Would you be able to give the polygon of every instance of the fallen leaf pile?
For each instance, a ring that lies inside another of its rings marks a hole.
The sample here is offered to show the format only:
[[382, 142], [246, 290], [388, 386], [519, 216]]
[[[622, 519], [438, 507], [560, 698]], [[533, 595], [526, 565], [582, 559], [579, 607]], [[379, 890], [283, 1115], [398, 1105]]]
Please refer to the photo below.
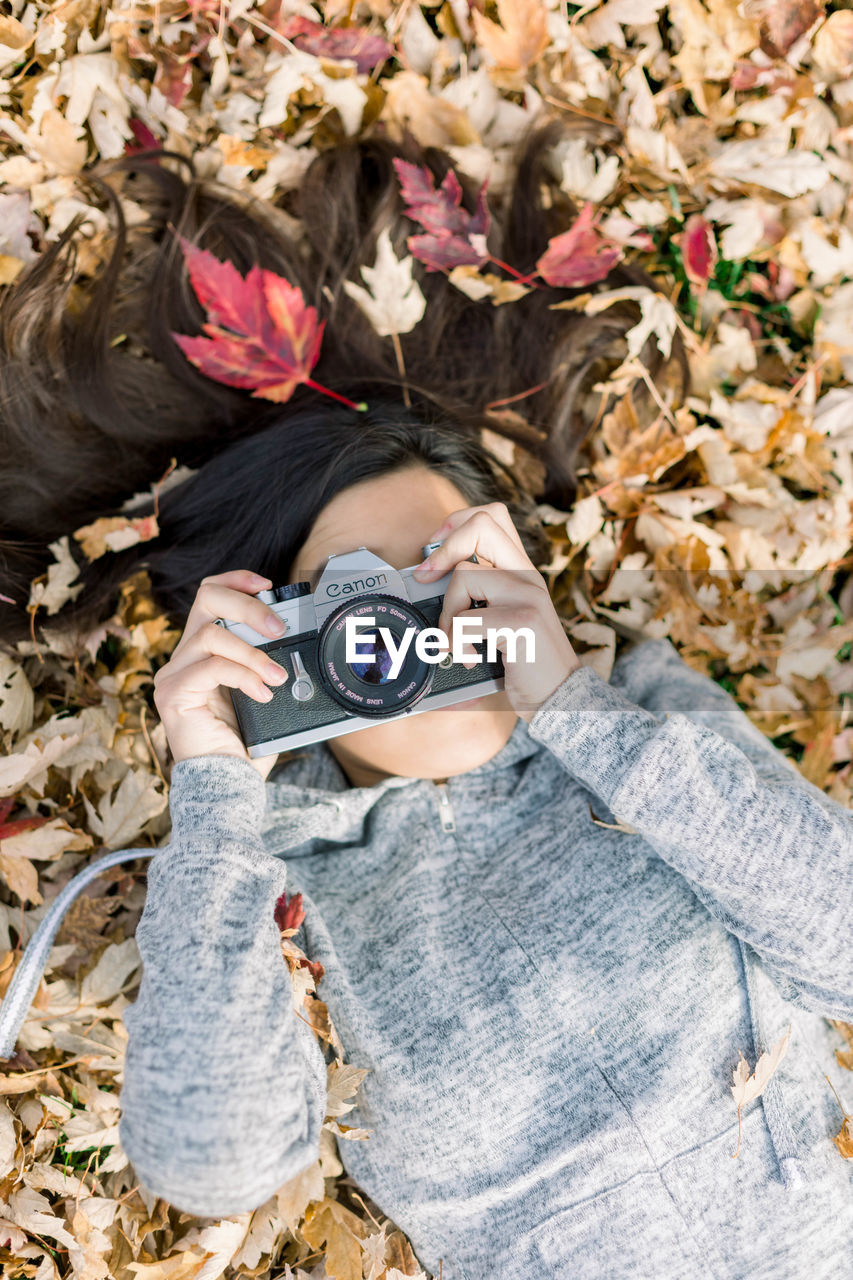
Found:
[[[11, 0], [0, 17], [0, 286], [9, 284], [80, 212], [87, 217], [79, 267], [99, 261], [110, 227], [82, 174], [86, 165], [157, 145], [192, 157], [200, 174], [265, 199], [293, 189], [317, 151], [376, 127], [446, 149], [455, 163], [439, 189], [418, 165], [394, 165], [412, 230], [406, 258], [397, 259], [386, 236], [346, 287], [370, 324], [391, 342], [404, 375], [399, 334], [415, 333], [424, 313], [423, 273], [439, 271], [481, 306], [510, 306], [543, 281], [583, 292], [555, 306], [594, 315], [620, 303], [636, 313], [622, 352], [582, 401], [588, 423], [577, 500], [569, 512], [540, 504], [552, 543], [547, 573], [573, 645], [606, 678], [623, 639], [669, 635], [689, 665], [716, 678], [811, 782], [848, 807], [853, 787], [851, 504], [853, 490], [853, 240], [849, 211], [853, 168], [853, 12], [821, 0], [594, 0], [582, 5], [547, 0], [321, 1], [242, 0]], [[252, 1214], [199, 1223], [139, 1189], [117, 1137], [126, 1009], [141, 977], [134, 933], [145, 899], [145, 860], [104, 873], [67, 913], [17, 1048], [0, 1075], [0, 1263], [11, 1278], [206, 1280], [239, 1275], [384, 1280], [423, 1274], [407, 1240], [343, 1174], [336, 1143], [371, 1138], [343, 1123], [364, 1072], [346, 1061], [315, 984], [321, 975], [294, 943], [299, 904], [281, 904], [282, 949], [293, 979], [294, 1005], [335, 1058], [329, 1066], [329, 1105], [318, 1162]], [[76, 651], [53, 615], [79, 591], [70, 538], [93, 560], [157, 535], [155, 517], [100, 519], [53, 542], [53, 565], [30, 589], [31, 639], [0, 652], [0, 996], [48, 903], [78, 870], [107, 849], [165, 844], [169, 840], [166, 737], [151, 708], [152, 677], [179, 639], [153, 604], [144, 572], [126, 581], [117, 610]], [[232, 384], [249, 352], [269, 397], [285, 399], [314, 366], [323, 331], [299, 295], [260, 273], [228, 281], [242, 313], [209, 315], [206, 337], [182, 338], [187, 358]], [[599, 144], [579, 135], [553, 149], [553, 178], [578, 207], [577, 219], [543, 248], [532, 275], [492, 258], [485, 241], [510, 149], [535, 115], [574, 111], [614, 140]], [[786, 1038], [720, 1085], [721, 1119], [757, 1099], [786, 1052]], [[678, 332], [686, 346], [693, 391], [682, 405], [640, 360], [650, 336], [666, 357]], [[853, 1159], [850, 1076], [853, 1028], [836, 1021], [839, 1125], [838, 1159]], [[659, 287], [600, 287], [615, 262], [637, 261]], [[537, 470], [522, 449], [484, 426], [484, 441], [534, 480]], [[278, 329], [247, 323], [260, 290]], [[480, 189], [474, 212], [461, 207], [460, 173]], [[658, 413], [641, 419], [631, 387], [644, 386]], [[523, 394], [502, 412], [525, 425]], [[140, 211], [121, 196], [131, 226]]]

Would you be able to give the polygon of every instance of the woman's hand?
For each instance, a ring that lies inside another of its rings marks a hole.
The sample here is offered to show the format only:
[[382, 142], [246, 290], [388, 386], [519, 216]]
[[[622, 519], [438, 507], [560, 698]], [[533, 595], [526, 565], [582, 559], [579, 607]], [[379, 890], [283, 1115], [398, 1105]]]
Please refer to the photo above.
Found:
[[[219, 618], [246, 623], [260, 633], [277, 639], [284, 631], [273, 609], [250, 594], [271, 586], [271, 581], [243, 569], [204, 578], [189, 613], [184, 631], [168, 662], [157, 671], [154, 678], [154, 702], [164, 726], [173, 757], [176, 762], [192, 756], [219, 754], [236, 755], [248, 760], [265, 779], [277, 759], [277, 754], [251, 759], [240, 737], [236, 716], [227, 688], [236, 688], [258, 701], [269, 701], [274, 695], [267, 685], [281, 685], [287, 681], [287, 672], [264, 653], [214, 621]], [[278, 629], [274, 632], [269, 625], [274, 622]]]
[[[507, 637], [499, 636], [495, 639], [505, 663], [505, 691], [514, 711], [529, 724], [539, 707], [580, 664], [554, 608], [546, 582], [529, 559], [505, 504], [497, 502], [455, 511], [425, 542], [444, 538], [442, 544], [413, 572], [417, 581], [428, 582], [453, 569], [437, 626], [451, 639], [452, 618], [480, 618], [484, 634], [487, 627], [529, 628], [535, 636], [535, 660], [527, 661], [525, 637], [518, 639], [515, 661], [507, 661]], [[486, 600], [487, 608], [469, 608], [474, 600]], [[478, 556], [478, 563], [466, 562], [473, 552]], [[474, 666], [470, 658], [463, 665]]]

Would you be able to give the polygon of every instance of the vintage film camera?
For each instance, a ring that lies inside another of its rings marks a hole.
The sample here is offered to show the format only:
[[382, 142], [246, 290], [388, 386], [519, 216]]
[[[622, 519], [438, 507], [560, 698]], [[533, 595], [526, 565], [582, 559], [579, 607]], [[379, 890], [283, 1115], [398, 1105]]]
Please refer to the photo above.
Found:
[[[218, 619], [218, 623], [261, 650], [286, 669], [290, 678], [285, 685], [273, 689], [273, 699], [263, 704], [237, 689], [229, 689], [243, 742], [250, 757], [262, 757], [352, 732], [381, 722], [460, 703], [504, 688], [504, 667], [500, 652], [493, 663], [484, 660], [485, 640], [467, 641], [466, 652], [484, 655], [470, 669], [452, 661], [450, 653], [439, 662], [426, 662], [416, 654], [414, 640], [418, 631], [437, 625], [452, 570], [433, 582], [420, 583], [411, 576], [416, 565], [398, 571], [364, 546], [347, 553], [330, 555], [312, 596], [310, 582], [304, 581], [263, 590], [256, 594], [288, 625], [284, 637], [271, 641], [244, 623]], [[377, 628], [387, 627], [398, 647], [406, 627], [416, 629], [397, 678], [389, 678], [390, 655]], [[376, 630], [362, 624], [358, 638], [359, 654], [375, 654], [375, 662], [345, 662], [346, 620], [375, 617]], [[422, 547], [423, 557], [442, 544], [439, 540]]]

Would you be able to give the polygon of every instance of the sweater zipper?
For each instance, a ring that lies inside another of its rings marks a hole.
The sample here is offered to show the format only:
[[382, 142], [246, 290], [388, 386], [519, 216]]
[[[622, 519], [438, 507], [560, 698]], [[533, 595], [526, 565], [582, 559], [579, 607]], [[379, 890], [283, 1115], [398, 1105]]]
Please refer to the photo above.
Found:
[[455, 832], [456, 828], [454, 814], [450, 799], [446, 780], [437, 782], [433, 779], [435, 788], [442, 828], [446, 832]]

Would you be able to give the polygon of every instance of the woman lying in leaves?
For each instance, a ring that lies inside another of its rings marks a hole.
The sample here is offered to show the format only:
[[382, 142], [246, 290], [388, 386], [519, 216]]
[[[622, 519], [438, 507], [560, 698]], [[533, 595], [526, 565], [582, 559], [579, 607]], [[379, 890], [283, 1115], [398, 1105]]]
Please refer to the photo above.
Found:
[[[344, 288], [387, 230], [399, 256], [412, 229], [394, 157], [443, 181], [450, 158], [379, 137], [318, 156], [293, 199], [266, 211], [178, 175], [173, 161], [141, 157], [119, 179], [151, 217], [92, 279], [72, 280], [71, 233], [41, 259], [4, 301], [6, 571], [4, 592], [21, 600], [51, 538], [112, 511], [178, 456], [196, 472], [160, 493], [155, 537], [81, 568], [86, 589], [58, 615], [89, 626], [132, 568], [147, 567], [155, 597], [184, 631], [153, 687], [171, 750], [171, 842], [153, 857], [138, 942], [145, 969], [128, 1027], [120, 1138], [144, 1186], [191, 1214], [215, 1217], [252, 1209], [317, 1160], [328, 1087], [323, 1049], [295, 1008], [275, 907], [301, 893], [300, 940], [349, 1061], [367, 1072], [347, 1122], [369, 1135], [338, 1144], [346, 1171], [407, 1234], [422, 1265], [444, 1280], [510, 1280], [849, 1275], [853, 1231], [853, 1172], [833, 1144], [839, 1114], [823, 1075], [833, 1056], [828, 1018], [853, 1020], [853, 819], [770, 744], [722, 688], [687, 665], [669, 640], [643, 640], [621, 651], [608, 681], [576, 657], [539, 569], [548, 550], [531, 487], [485, 447], [481, 427], [524, 443], [541, 468], [538, 496], [566, 506], [573, 500], [583, 392], [628, 321], [613, 307], [593, 318], [547, 308], [566, 289], [539, 286], [507, 306], [469, 300], [444, 274], [484, 232], [471, 215], [433, 220], [419, 278], [427, 310], [398, 353]], [[316, 577], [330, 557], [364, 545], [398, 569], [415, 565], [429, 541], [441, 542], [416, 582], [451, 574], [440, 621], [486, 615], [535, 633], [537, 662], [507, 662], [503, 692], [377, 723], [285, 753], [249, 756], [229, 691], [286, 708], [292, 674], [216, 619], [240, 621], [272, 642], [275, 612], [259, 592]], [[529, 280], [570, 216], [555, 189], [546, 203], [547, 153], [563, 126], [531, 131], [519, 152], [493, 257]], [[765, 1050], [776, 1069], [760, 1096], [731, 1082], [742, 1052], [752, 1065]], [[573, 293], [588, 289], [600, 246], [582, 238]], [[523, 401], [525, 417], [486, 413], [488, 404], [542, 384]], [[606, 285], [649, 283], [639, 268], [608, 262]], [[21, 608], [4, 614], [5, 635], [27, 634]], [[322, 332], [276, 276], [326, 317]]]

